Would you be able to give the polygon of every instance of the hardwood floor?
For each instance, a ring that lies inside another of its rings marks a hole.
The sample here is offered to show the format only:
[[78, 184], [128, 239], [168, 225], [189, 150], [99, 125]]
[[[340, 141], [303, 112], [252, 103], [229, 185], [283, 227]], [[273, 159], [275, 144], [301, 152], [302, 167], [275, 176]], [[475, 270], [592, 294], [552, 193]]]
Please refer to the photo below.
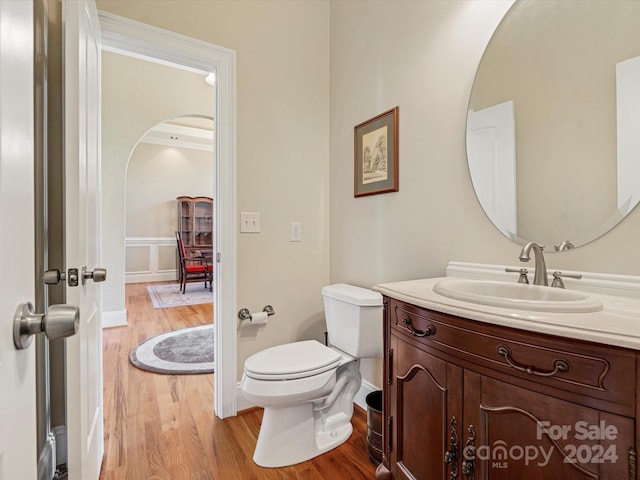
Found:
[[104, 373], [105, 453], [100, 478], [107, 480], [183, 480], [251, 480], [258, 479], [275, 480], [374, 479], [376, 467], [368, 460], [366, 440], [366, 413], [358, 406], [353, 418], [354, 432], [348, 442], [333, 450], [310, 461], [294, 466], [276, 469], [261, 468], [253, 463], [252, 457], [263, 411], [257, 408], [240, 413], [237, 417], [221, 420], [213, 415], [213, 375], [163, 375], [146, 372], [133, 367], [128, 360], [129, 351], [146, 338], [165, 331], [208, 323], [212, 317], [212, 305], [207, 305], [154, 309], [147, 293], [146, 284], [130, 284], [125, 287], [129, 326], [104, 330]]

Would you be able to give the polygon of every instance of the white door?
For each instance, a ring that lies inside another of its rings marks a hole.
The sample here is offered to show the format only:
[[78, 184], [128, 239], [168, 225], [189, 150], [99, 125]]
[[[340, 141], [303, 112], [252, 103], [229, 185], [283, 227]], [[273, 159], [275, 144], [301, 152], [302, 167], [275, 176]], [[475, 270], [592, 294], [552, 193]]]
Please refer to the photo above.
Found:
[[469, 111], [467, 123], [467, 140], [468, 162], [474, 189], [483, 208], [496, 227], [511, 239], [517, 240], [517, 212], [515, 126], [514, 107], [512, 100], [477, 111]]
[[67, 424], [68, 462], [69, 480], [98, 480], [103, 453], [102, 340], [101, 317], [101, 285], [90, 278], [90, 272], [102, 266], [101, 250], [100, 213], [100, 34], [96, 7], [93, 0], [69, 0], [64, 2], [64, 13], [65, 151], [65, 256], [66, 268], [77, 268], [79, 276], [78, 286], [71, 286], [67, 275], [66, 302], [80, 307], [80, 325], [78, 334], [66, 340]]
[[616, 95], [617, 103], [616, 107], [617, 120], [616, 124], [617, 138], [617, 205], [621, 215], [624, 216], [634, 208], [640, 200], [640, 165], [638, 161], [640, 157], [640, 140], [638, 133], [640, 126], [640, 57], [634, 57], [616, 64]]
[[34, 233], [33, 166], [34, 158], [33, 117], [33, 6], [30, 2], [0, 1], [0, 260], [4, 273], [0, 278], [0, 395], [0, 480], [36, 479], [36, 432], [35, 349], [34, 345], [24, 350], [17, 350], [13, 343], [13, 315], [19, 303], [34, 301]]

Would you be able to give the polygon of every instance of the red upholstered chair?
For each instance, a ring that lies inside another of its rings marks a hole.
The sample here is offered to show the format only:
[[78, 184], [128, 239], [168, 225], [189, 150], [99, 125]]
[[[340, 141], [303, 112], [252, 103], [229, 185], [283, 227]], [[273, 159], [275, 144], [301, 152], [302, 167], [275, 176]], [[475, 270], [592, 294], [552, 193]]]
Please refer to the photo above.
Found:
[[195, 258], [187, 258], [185, 247], [181, 237], [180, 232], [176, 231], [177, 246], [180, 262], [180, 271], [179, 280], [181, 284], [181, 290], [184, 295], [186, 288], [186, 283], [197, 281], [204, 281], [204, 287], [207, 288], [207, 283], [209, 283], [209, 287], [211, 291], [212, 265], [208, 264], [205, 258], [201, 257]]

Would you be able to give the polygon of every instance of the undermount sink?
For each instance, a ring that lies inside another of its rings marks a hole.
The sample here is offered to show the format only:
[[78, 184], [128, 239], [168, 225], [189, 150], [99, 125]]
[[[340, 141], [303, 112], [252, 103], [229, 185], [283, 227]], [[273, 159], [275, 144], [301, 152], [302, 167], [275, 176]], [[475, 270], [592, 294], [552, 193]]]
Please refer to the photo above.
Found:
[[586, 293], [542, 286], [481, 280], [455, 279], [447, 279], [439, 282], [433, 287], [433, 291], [438, 294], [453, 299], [472, 303], [511, 309], [544, 312], [568, 313], [575, 312], [593, 312], [602, 310], [602, 303]]

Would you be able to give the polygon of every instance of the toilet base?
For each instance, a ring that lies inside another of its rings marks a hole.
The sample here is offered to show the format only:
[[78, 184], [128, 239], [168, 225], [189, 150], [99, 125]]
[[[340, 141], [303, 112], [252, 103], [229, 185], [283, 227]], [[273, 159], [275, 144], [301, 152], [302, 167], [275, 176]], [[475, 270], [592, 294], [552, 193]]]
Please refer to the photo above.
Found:
[[330, 450], [345, 442], [350, 436], [353, 430], [350, 419], [336, 426], [330, 430], [315, 432], [314, 426], [313, 403], [306, 403], [284, 408], [265, 407], [261, 427], [253, 459], [258, 466], [273, 468], [292, 465], [306, 461]]

